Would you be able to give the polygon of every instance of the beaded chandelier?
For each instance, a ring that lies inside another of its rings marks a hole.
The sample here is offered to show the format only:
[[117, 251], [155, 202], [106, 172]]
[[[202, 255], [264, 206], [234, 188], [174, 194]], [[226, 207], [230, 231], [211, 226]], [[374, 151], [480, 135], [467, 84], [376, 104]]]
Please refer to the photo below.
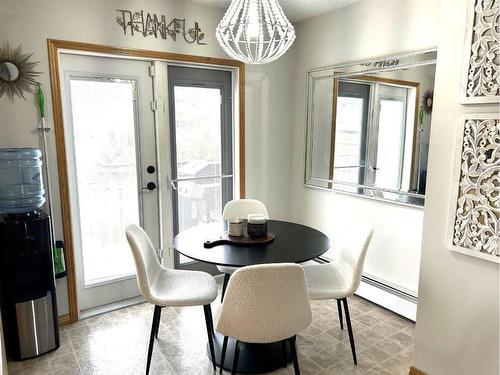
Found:
[[233, 58], [248, 64], [264, 64], [274, 61], [284, 54], [292, 44], [295, 39], [295, 31], [293, 26], [286, 17], [277, 0], [233, 0], [216, 30], [216, 37], [222, 48]]

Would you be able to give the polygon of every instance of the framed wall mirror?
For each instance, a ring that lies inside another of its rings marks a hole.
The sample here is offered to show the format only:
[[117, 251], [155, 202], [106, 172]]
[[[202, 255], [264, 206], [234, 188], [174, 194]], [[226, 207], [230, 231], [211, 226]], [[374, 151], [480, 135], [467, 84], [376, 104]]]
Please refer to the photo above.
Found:
[[411, 54], [385, 57], [348, 64], [309, 70], [307, 74], [307, 117], [305, 179], [306, 186], [337, 191], [405, 204], [420, 206], [424, 205], [427, 168], [427, 161], [432, 110], [436, 55], [436, 49]]

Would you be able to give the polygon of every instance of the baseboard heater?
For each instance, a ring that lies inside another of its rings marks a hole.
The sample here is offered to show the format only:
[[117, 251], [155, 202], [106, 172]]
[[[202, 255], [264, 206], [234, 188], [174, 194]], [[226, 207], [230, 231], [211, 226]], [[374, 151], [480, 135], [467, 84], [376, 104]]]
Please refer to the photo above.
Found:
[[363, 275], [362, 277], [362, 281], [368, 284], [376, 287], [403, 299], [416, 304], [418, 300], [418, 298], [410, 294], [376, 280], [373, 279], [367, 276]]
[[[357, 295], [405, 317], [413, 321], [416, 321], [416, 307], [418, 299], [417, 297], [409, 293], [367, 275], [363, 275], [361, 281], [363, 281], [355, 295]], [[319, 257], [313, 260], [319, 263], [330, 263], [328, 259], [321, 257]]]

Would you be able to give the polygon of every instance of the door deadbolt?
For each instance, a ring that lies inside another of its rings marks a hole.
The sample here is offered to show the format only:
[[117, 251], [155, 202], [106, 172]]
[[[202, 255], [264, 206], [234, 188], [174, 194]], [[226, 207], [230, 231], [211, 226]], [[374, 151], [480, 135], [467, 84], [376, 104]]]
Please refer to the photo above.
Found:
[[148, 190], [151, 191], [155, 190], [157, 186], [156, 185], [154, 182], [148, 182], [146, 186], [146, 187], [141, 188], [144, 190]]
[[147, 173], [151, 174], [155, 173], [156, 169], [153, 165], [149, 165], [146, 170], [147, 172]]

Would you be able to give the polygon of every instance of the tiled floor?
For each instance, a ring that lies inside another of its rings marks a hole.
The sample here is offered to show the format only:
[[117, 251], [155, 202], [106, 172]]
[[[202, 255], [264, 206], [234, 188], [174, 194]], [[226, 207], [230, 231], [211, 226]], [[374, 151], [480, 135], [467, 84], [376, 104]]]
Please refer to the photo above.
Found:
[[[407, 375], [413, 359], [413, 323], [356, 296], [349, 301], [358, 355], [358, 366], [353, 365], [347, 332], [340, 330], [335, 301], [313, 302], [313, 324], [298, 336], [297, 343], [301, 373], [305, 375], [347, 374], [351, 375], [366, 374], [385, 374]], [[61, 329], [61, 347], [56, 351], [33, 360], [9, 363], [10, 374], [48, 374], [53, 375], [92, 374], [113, 375], [144, 374], [153, 307], [149, 304], [141, 304], [84, 320]], [[159, 339], [155, 343], [155, 348], [150, 374], [194, 375], [213, 374], [211, 364], [206, 354], [206, 330], [202, 307], [197, 307], [183, 308], [165, 308], [162, 313]], [[287, 369], [282, 369], [272, 373], [276, 375], [293, 374], [293, 366], [289, 365]], [[218, 300], [212, 308], [217, 308]]]

